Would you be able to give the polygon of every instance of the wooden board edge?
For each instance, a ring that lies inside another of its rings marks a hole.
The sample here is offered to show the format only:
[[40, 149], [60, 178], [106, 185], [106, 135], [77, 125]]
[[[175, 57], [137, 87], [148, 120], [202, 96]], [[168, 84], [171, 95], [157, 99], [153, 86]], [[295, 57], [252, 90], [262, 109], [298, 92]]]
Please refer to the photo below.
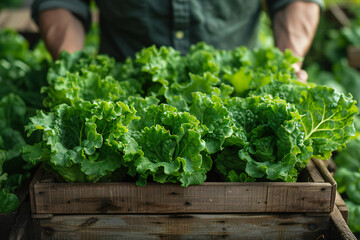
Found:
[[71, 239], [142, 239], [250, 239], [260, 239], [266, 235], [268, 239], [318, 239], [319, 236], [327, 235], [329, 230], [330, 220], [329, 214], [322, 216], [307, 216], [304, 214], [290, 214], [286, 215], [280, 214], [152, 214], [134, 214], [108, 215], [91, 214], [87, 215], [56, 215], [51, 219], [34, 219], [35, 240], [42, 237], [48, 239]]
[[344, 219], [340, 211], [336, 205], [333, 210], [330, 214], [330, 222], [331, 220], [330, 233], [331, 239], [342, 240], [358, 240], [355, 236], [351, 231]]
[[342, 198], [338, 191], [336, 193], [336, 205], [340, 211], [346, 223], [348, 223], [348, 221], [349, 211], [347, 206], [345, 202]]
[[337, 188], [337, 183], [334, 179], [330, 172], [328, 170], [324, 163], [324, 161], [319, 159], [313, 158], [312, 159], [319, 172], [322, 176], [326, 182], [330, 183], [332, 186], [332, 191], [330, 203], [330, 211], [333, 211], [335, 204]]
[[312, 160], [310, 160], [307, 165], [306, 168], [309, 174], [310, 178], [309, 180], [311, 180], [316, 183], [323, 183], [327, 182], [325, 180], [322, 176], [318, 170], [316, 166]]
[[34, 188], [35, 184], [37, 184], [41, 179], [44, 173], [44, 170], [42, 166], [39, 166], [39, 167], [36, 171], [34, 175], [34, 176], [30, 182], [29, 186], [30, 204], [31, 211], [32, 213], [36, 213], [35, 193], [35, 189]]

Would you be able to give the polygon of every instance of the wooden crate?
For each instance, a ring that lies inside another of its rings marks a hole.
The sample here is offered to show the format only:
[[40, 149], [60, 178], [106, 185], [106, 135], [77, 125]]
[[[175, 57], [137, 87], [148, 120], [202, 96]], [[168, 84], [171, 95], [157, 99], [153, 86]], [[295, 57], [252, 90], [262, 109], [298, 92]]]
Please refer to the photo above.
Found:
[[57, 183], [42, 170], [38, 171], [30, 185], [31, 207], [34, 227], [35, 239], [219, 239], [315, 239], [322, 236], [330, 236], [330, 226], [334, 226], [331, 215], [334, 211], [336, 192], [336, 183], [320, 160], [312, 159], [309, 163], [302, 176], [307, 182], [286, 183], [276, 182], [238, 183], [206, 182], [201, 185], [184, 188], [175, 184], [159, 184], [151, 183], [144, 187], [139, 187], [132, 183], [123, 182], [113, 183]]

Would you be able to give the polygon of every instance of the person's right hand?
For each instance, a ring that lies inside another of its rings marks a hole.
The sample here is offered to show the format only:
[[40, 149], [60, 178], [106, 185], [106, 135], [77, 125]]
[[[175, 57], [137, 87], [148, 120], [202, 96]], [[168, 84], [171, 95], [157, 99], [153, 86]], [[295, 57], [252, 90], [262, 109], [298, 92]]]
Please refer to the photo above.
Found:
[[308, 75], [306, 71], [301, 68], [302, 64], [303, 63], [299, 62], [292, 65], [293, 69], [294, 68], [296, 76], [298, 77], [298, 80], [304, 83], [306, 83], [308, 79]]

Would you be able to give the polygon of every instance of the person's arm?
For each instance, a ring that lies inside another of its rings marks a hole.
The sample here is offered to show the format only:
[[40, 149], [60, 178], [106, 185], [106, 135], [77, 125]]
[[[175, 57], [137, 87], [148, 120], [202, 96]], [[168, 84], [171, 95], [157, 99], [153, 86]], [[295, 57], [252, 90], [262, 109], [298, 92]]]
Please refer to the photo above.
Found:
[[[276, 12], [273, 18], [273, 28], [275, 44], [280, 50], [290, 49], [298, 57], [304, 57], [309, 49], [316, 31], [320, 15], [320, 8], [318, 4], [313, 2], [307, 2], [297, 1], [287, 5], [286, 7]], [[301, 69], [302, 65], [302, 61], [293, 65], [294, 68], [299, 80], [305, 82], [308, 77], [307, 73]]]
[[84, 45], [85, 35], [85, 30], [82, 22], [69, 11], [65, 9], [61, 8], [52, 9], [46, 10], [40, 13], [38, 20], [39, 27], [41, 36], [45, 43], [54, 60], [58, 58], [61, 51], [65, 50], [71, 53], [82, 49]]

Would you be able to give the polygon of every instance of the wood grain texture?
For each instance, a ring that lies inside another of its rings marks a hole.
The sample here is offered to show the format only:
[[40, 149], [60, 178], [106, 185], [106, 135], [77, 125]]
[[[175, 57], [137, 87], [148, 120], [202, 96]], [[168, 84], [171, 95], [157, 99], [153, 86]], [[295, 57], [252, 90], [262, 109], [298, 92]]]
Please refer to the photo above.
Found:
[[341, 213], [346, 223], [348, 223], [348, 220], [349, 212], [348, 208], [346, 204], [339, 193], [337, 191], [336, 195], [336, 199], [335, 203], [337, 207]]
[[328, 183], [205, 183], [201, 185], [184, 188], [178, 185], [168, 184], [149, 184], [145, 187], [140, 187], [132, 183], [100, 183], [92, 184], [40, 183], [34, 185], [35, 207], [37, 214], [51, 213], [56, 214], [111, 213], [210, 213], [278, 212], [330, 212], [331, 206], [332, 185]]
[[319, 159], [314, 158], [310, 160], [314, 163], [314, 164], [321, 175], [325, 181], [326, 182], [330, 183], [332, 185], [332, 189], [331, 192], [332, 192], [330, 201], [331, 209], [332, 212], [335, 205], [335, 203], [337, 188], [337, 184], [330, 172], [328, 170], [325, 162], [324, 161]]
[[330, 235], [332, 240], [358, 240], [355, 236], [351, 231], [344, 219], [340, 211], [336, 205], [330, 215], [331, 221]]
[[45, 173], [45, 170], [41, 167], [39, 167], [36, 171], [34, 176], [31, 181], [29, 185], [29, 186], [30, 204], [32, 213], [35, 214], [36, 212], [36, 208], [34, 192], [34, 185], [38, 183], [41, 179]]
[[298, 182], [294, 183], [272, 182], [241, 183], [207, 182], [200, 185], [185, 188], [175, 184], [164, 184], [150, 183], [145, 187], [140, 187], [128, 182], [110, 183], [69, 183], [41, 182], [42, 177], [37, 176], [31, 185], [33, 202], [32, 209], [32, 214], [89, 214], [112, 213], [230, 213], [250, 213], [304, 212], [319, 212], [330, 213], [334, 203], [335, 195], [333, 183], [325, 182], [320, 171], [316, 170], [316, 164], [309, 161], [308, 170], [310, 177], [313, 177], [315, 182]]
[[258, 214], [251, 215], [247, 214], [187, 214], [181, 215], [177, 214], [153, 215], [129, 214], [131, 215], [79, 215], [69, 216], [59, 215], [55, 216], [51, 219], [36, 219], [35, 222], [39, 231], [36, 232], [35, 239], [52, 239], [63, 240], [82, 239], [90, 240], [105, 239], [109, 240], [114, 239], [214, 239], [278, 239], [316, 239], [321, 235], [327, 236], [329, 225], [329, 216], [308, 217], [303, 214], [290, 214], [286, 215]]

